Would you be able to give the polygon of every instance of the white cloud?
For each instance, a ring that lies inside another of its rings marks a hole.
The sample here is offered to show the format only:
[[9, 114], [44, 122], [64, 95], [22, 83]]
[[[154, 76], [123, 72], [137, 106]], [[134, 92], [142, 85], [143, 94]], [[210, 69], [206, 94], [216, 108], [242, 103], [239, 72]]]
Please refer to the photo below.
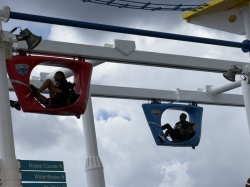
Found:
[[190, 177], [188, 174], [188, 169], [189, 163], [181, 163], [178, 161], [174, 160], [174, 161], [162, 164], [159, 168], [161, 172], [161, 173], [164, 177], [159, 187], [181, 187], [179, 186], [193, 187], [195, 182]]
[[66, 42], [73, 43], [84, 43], [85, 40], [83, 36], [84, 36], [79, 33], [79, 30], [76, 29], [71, 27], [61, 26], [52, 25], [51, 27], [51, 31], [48, 37], [49, 39], [50, 40]]

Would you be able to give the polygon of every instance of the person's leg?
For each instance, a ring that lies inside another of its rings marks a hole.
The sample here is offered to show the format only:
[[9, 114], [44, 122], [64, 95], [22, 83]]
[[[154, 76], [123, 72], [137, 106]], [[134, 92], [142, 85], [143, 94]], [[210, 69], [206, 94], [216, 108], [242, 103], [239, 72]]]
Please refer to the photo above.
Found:
[[173, 141], [178, 140], [183, 140], [184, 138], [182, 134], [181, 134], [179, 129], [173, 129], [170, 134], [170, 136]]
[[168, 124], [163, 125], [163, 127], [168, 130], [165, 131], [164, 138], [165, 138], [170, 134], [171, 134], [174, 129]]
[[39, 93], [37, 97], [36, 97], [38, 101], [45, 105], [46, 105], [47, 99], [47, 98]]
[[47, 79], [43, 84], [38, 90], [38, 93], [40, 93], [44, 90], [48, 88], [49, 92], [50, 98], [54, 98], [55, 96], [55, 89], [56, 89], [53, 83], [50, 79]]
[[169, 124], [167, 122], [165, 125], [161, 126], [162, 130], [164, 130], [168, 128]]
[[164, 138], [166, 138], [170, 133], [171, 135], [170, 131], [166, 130], [164, 134]]
[[55, 96], [55, 89], [56, 89], [53, 83], [53, 82], [49, 79], [48, 78], [38, 90], [34, 85], [30, 85], [30, 87], [35, 98], [40, 102], [46, 106], [48, 101], [47, 101], [48, 99], [42, 95], [41, 96], [41, 92], [47, 88], [48, 88], [49, 92], [50, 98], [54, 98]]
[[166, 137], [170, 134], [171, 134], [171, 133], [173, 129], [168, 123], [166, 124], [161, 127], [163, 131], [164, 130], [167, 129], [164, 134], [164, 136], [158, 135], [158, 139], [163, 142], [165, 142]]

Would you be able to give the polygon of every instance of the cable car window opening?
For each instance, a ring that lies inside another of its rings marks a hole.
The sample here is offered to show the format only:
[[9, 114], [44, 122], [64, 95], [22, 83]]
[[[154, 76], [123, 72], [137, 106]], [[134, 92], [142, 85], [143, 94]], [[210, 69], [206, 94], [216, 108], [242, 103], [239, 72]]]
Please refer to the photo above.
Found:
[[[161, 122], [161, 126], [165, 125], [166, 124], [170, 124], [170, 125], [174, 130], [176, 123], [178, 123], [180, 120], [180, 115], [183, 113], [187, 115], [186, 121], [189, 122], [189, 117], [188, 113], [181, 111], [166, 110], [162, 113]], [[167, 136], [167, 138], [169, 141], [173, 141], [170, 136], [171, 135]], [[167, 129], [166, 129], [162, 131], [164, 132], [165, 133]], [[179, 127], [181, 126], [177, 127], [177, 128], [181, 128]]]
[[[63, 88], [65, 90], [61, 90], [65, 93], [57, 93], [55, 94], [55, 98], [51, 98], [50, 93], [40, 93], [39, 97], [37, 96], [38, 98], [35, 97], [37, 102], [43, 107], [46, 108], [60, 108], [64, 106], [68, 106], [72, 104], [78, 99], [79, 95], [74, 91], [74, 87], [77, 85], [73, 82], [73, 80], [72, 76], [66, 79], [67, 83], [65, 82], [66, 83], [60, 85], [60, 82], [56, 81], [56, 76], [57, 72], [60, 72], [64, 74], [64, 73], [60, 71], [62, 68], [54, 67], [47, 66], [41, 65], [37, 65], [32, 71], [30, 76], [30, 80], [34, 79], [34, 78], [33, 74], [38, 75], [34, 77], [37, 78], [47, 79], [40, 76], [37, 72], [41, 71], [41, 67], [44, 72], [53, 74], [55, 76], [51, 76], [50, 79], [53, 83], [54, 86], [59, 90]], [[67, 68], [63, 68], [64, 70], [70, 71], [71, 70]], [[44, 89], [50, 92], [48, 88]], [[47, 80], [42, 80], [43, 83]], [[34, 87], [33, 87], [35, 89], [39, 89]]]

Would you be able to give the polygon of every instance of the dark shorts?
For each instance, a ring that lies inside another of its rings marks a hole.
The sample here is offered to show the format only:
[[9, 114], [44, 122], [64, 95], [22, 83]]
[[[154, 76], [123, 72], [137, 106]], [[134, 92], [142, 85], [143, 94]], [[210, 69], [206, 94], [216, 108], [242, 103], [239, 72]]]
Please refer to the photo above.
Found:
[[65, 99], [55, 97], [53, 98], [46, 99], [45, 107], [48, 108], [62, 108], [60, 107], [68, 106], [67, 100]]
[[45, 107], [48, 108], [60, 108], [66, 106], [67, 106], [74, 103], [79, 97], [80, 95], [78, 94], [74, 94], [76, 95], [73, 95], [69, 97], [70, 96], [66, 97], [65, 96], [63, 97], [57, 97], [57, 96], [53, 98], [46, 99]]

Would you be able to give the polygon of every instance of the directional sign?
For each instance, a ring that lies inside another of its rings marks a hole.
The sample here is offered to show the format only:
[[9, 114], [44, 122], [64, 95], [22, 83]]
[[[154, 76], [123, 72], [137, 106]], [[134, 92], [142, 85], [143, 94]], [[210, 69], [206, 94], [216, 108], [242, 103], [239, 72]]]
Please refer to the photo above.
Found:
[[29, 171], [21, 171], [21, 180], [24, 181], [30, 181], [53, 182], [66, 182], [66, 176], [65, 172], [45, 172]]
[[20, 164], [21, 170], [39, 170], [56, 171], [64, 171], [64, 169], [63, 162], [61, 161], [42, 161], [26, 160], [19, 160]]
[[65, 183], [22, 183], [22, 187], [67, 187], [67, 184]]

